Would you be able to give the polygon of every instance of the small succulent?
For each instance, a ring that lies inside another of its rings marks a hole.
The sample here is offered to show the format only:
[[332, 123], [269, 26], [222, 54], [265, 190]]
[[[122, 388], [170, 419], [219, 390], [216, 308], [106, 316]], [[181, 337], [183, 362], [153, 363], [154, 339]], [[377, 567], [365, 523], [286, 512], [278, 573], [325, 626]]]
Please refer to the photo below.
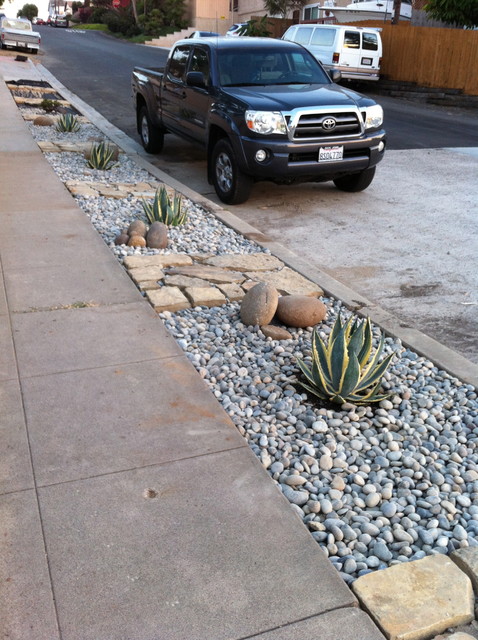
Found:
[[156, 192], [153, 203], [148, 202], [143, 199], [143, 208], [147, 219], [150, 224], [156, 221], [161, 222], [169, 226], [178, 226], [184, 224], [187, 219], [187, 215], [186, 211], [182, 210], [182, 205], [181, 196], [175, 192], [172, 203], [166, 189], [163, 184]]
[[40, 105], [43, 110], [48, 113], [54, 112], [59, 107], [61, 103], [57, 100], [53, 100], [48, 98], [44, 98], [41, 102]]
[[394, 354], [389, 355], [379, 362], [384, 344], [384, 337], [381, 336], [379, 345], [372, 357], [372, 331], [370, 318], [361, 321], [351, 318], [343, 325], [339, 314], [326, 345], [322, 340], [315, 328], [312, 337], [312, 365], [310, 369], [301, 359], [297, 362], [307, 382], [299, 382], [305, 389], [323, 400], [327, 400], [339, 404], [346, 402], [357, 404], [367, 404], [385, 399], [391, 394], [380, 394], [379, 390], [382, 377], [389, 365]]
[[60, 132], [76, 132], [80, 129], [80, 125], [78, 119], [75, 115], [69, 114], [62, 114], [58, 119], [56, 126], [56, 130]]
[[117, 151], [116, 147], [112, 147], [107, 143], [103, 141], [93, 145], [88, 153], [88, 164], [92, 169], [108, 170], [116, 166], [115, 158]]

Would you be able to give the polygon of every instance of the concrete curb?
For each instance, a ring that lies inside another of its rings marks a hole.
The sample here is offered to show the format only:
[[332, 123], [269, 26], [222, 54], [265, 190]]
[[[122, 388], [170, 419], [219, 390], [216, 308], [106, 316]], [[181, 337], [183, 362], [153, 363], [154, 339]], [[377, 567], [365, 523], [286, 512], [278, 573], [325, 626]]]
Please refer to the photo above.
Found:
[[150, 155], [145, 152], [141, 145], [133, 140], [63, 85], [45, 68], [40, 64], [35, 67], [43, 79], [48, 82], [139, 165], [158, 179], [209, 211], [225, 224], [244, 236], [255, 241], [261, 246], [268, 249], [288, 266], [307, 278], [320, 285], [326, 294], [340, 300], [350, 309], [361, 316], [367, 316], [387, 334], [400, 340], [404, 346], [429, 359], [438, 366], [467, 384], [478, 386], [478, 365], [465, 358], [460, 354], [410, 326], [320, 269], [311, 265], [279, 243], [270, 240], [261, 232], [222, 207], [176, 180], [150, 163], [148, 159]]

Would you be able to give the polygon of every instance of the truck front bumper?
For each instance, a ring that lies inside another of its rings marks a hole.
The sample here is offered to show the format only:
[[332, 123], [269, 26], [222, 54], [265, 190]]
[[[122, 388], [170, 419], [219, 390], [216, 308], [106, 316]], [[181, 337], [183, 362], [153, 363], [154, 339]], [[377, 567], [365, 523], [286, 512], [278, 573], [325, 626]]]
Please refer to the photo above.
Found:
[[[351, 140], [325, 141], [318, 141], [303, 143], [293, 143], [288, 140], [282, 141], [245, 137], [237, 138], [233, 143], [235, 147], [235, 155], [243, 172], [260, 180], [272, 180], [278, 182], [284, 182], [305, 180], [310, 181], [324, 181], [370, 168], [378, 164], [383, 158], [386, 140], [386, 135], [382, 129], [372, 134]], [[319, 149], [332, 146], [343, 147], [343, 158], [339, 160], [319, 161]], [[264, 150], [266, 158], [262, 161], [257, 160], [258, 150]]]

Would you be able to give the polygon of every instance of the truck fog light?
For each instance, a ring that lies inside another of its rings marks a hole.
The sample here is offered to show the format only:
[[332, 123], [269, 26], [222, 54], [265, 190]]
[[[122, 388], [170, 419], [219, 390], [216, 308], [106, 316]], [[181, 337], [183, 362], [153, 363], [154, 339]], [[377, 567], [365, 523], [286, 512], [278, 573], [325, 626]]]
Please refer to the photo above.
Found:
[[256, 161], [260, 163], [264, 162], [267, 159], [268, 155], [267, 151], [263, 149], [259, 149], [256, 153], [255, 156]]
[[382, 141], [381, 141], [378, 146], [378, 151], [381, 152], [384, 150], [385, 146], [384, 142]]

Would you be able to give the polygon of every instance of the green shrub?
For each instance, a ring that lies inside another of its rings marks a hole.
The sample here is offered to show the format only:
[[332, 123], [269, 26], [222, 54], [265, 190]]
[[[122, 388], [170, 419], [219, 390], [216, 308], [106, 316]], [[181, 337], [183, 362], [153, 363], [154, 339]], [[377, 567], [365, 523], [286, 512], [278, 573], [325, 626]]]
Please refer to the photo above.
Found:
[[305, 389], [321, 399], [340, 404], [347, 402], [358, 404], [367, 404], [385, 399], [391, 394], [379, 394], [381, 379], [387, 369], [394, 354], [389, 355], [379, 362], [384, 344], [384, 337], [381, 336], [378, 348], [372, 357], [372, 332], [370, 318], [361, 321], [351, 318], [343, 325], [339, 314], [326, 345], [322, 340], [315, 328], [312, 337], [312, 368], [308, 367], [302, 360], [298, 360], [299, 367], [307, 381], [300, 383]]
[[56, 130], [60, 132], [77, 132], [80, 128], [80, 124], [77, 117], [71, 114], [62, 114], [58, 120], [56, 126]]
[[182, 211], [182, 205], [181, 196], [175, 192], [172, 203], [166, 189], [163, 185], [156, 193], [152, 204], [143, 199], [143, 208], [147, 219], [150, 224], [156, 221], [160, 221], [169, 226], [178, 226], [184, 224], [187, 219], [187, 215], [186, 211]]
[[60, 106], [60, 102], [57, 100], [53, 100], [48, 98], [44, 98], [41, 102], [40, 105], [43, 110], [48, 113], [54, 112]]
[[102, 19], [112, 33], [119, 33], [125, 36], [129, 37], [137, 35], [140, 33], [139, 27], [135, 24], [133, 16], [125, 10], [117, 11], [109, 10], [104, 15]]
[[88, 153], [88, 164], [92, 169], [109, 170], [115, 166], [116, 166], [115, 158], [118, 150], [103, 141], [93, 145]]

